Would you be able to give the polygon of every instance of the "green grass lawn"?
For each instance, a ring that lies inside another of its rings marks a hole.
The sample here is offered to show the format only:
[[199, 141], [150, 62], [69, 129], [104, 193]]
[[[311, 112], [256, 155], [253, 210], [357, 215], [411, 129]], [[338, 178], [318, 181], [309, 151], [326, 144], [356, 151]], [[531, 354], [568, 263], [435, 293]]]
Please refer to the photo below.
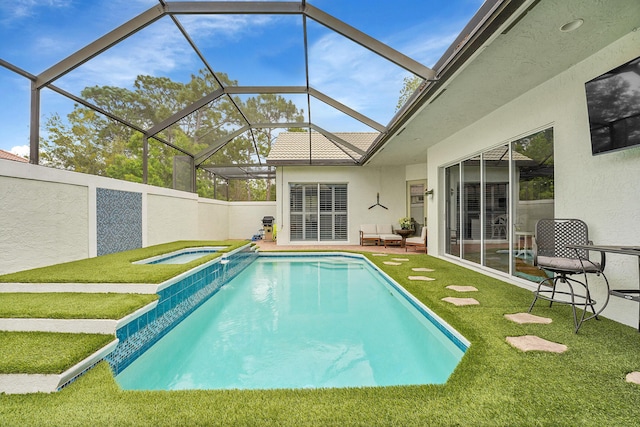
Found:
[[126, 294], [74, 293], [1, 293], [0, 298], [0, 318], [40, 318], [63, 319], [120, 319], [127, 315], [157, 299], [158, 295]]
[[[49, 283], [160, 283], [168, 279], [230, 251], [248, 243], [246, 240], [231, 240], [227, 241], [180, 241], [86, 259], [3, 275], [0, 275], [0, 282]], [[205, 256], [185, 264], [131, 264], [136, 261], [163, 254], [188, 247], [199, 247], [201, 246], [229, 246], [225, 250]]]
[[[181, 391], [126, 391], [119, 389], [106, 363], [102, 363], [65, 389], [55, 394], [0, 395], [0, 425], [14, 426], [32, 425], [71, 426], [142, 425], [167, 426], [182, 425], [369, 426], [637, 426], [640, 419], [640, 386], [623, 381], [628, 372], [640, 369], [640, 336], [636, 329], [605, 319], [586, 321], [578, 334], [574, 334], [570, 308], [559, 305], [549, 308], [542, 304], [537, 305], [533, 313], [554, 319], [550, 325], [521, 325], [505, 320], [504, 314], [526, 311], [532, 299], [531, 292], [426, 255], [409, 255], [409, 261], [400, 266], [389, 266], [381, 264], [387, 257], [369, 258], [473, 343], [446, 384], [417, 386], [352, 388], [344, 389]], [[533, 334], [568, 346], [568, 351], [562, 354], [520, 351], [511, 347], [505, 337]], [[456, 307], [440, 300], [447, 296], [475, 297], [480, 306]], [[480, 290], [473, 294], [459, 294], [444, 287], [451, 284], [475, 286]], [[411, 282], [406, 277], [423, 274], [436, 278], [431, 282]], [[430, 273], [412, 272], [410, 267], [431, 267], [437, 271]]]
[[[115, 339], [114, 335], [96, 334], [56, 333], [40, 332], [8, 332], [0, 331], [0, 373], [5, 374], [24, 373], [31, 374], [35, 373], [42, 374], [59, 374], [95, 352]], [[0, 425], [8, 425], [2, 421], [0, 417]]]

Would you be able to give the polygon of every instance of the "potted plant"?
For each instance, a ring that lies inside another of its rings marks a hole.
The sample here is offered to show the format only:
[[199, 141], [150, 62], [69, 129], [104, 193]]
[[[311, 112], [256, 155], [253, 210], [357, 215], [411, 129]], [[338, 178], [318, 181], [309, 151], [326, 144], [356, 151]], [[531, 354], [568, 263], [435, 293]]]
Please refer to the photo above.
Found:
[[399, 224], [402, 230], [407, 230], [411, 229], [412, 223], [411, 218], [407, 217], [403, 217], [399, 219]]

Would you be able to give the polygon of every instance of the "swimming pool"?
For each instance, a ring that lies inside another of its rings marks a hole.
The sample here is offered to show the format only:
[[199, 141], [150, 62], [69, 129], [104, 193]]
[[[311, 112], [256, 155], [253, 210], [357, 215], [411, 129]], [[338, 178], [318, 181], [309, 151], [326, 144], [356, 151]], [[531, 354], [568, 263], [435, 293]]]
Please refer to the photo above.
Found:
[[156, 390], [201, 389], [259, 389], [373, 386], [444, 383], [463, 355], [469, 343], [425, 307], [363, 258], [340, 256], [266, 256], [263, 254], [115, 377], [123, 389]]
[[187, 248], [138, 261], [135, 261], [134, 264], [184, 264], [207, 255], [218, 252], [219, 250], [227, 248], [224, 246], [219, 246], [215, 247], [203, 247]]

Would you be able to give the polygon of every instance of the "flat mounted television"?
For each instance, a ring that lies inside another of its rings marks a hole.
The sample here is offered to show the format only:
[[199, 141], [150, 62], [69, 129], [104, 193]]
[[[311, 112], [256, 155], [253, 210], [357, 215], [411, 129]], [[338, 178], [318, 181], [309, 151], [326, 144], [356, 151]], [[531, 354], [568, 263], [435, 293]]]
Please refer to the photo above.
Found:
[[592, 148], [592, 154], [595, 155], [640, 145], [640, 56], [590, 81], [585, 84]]

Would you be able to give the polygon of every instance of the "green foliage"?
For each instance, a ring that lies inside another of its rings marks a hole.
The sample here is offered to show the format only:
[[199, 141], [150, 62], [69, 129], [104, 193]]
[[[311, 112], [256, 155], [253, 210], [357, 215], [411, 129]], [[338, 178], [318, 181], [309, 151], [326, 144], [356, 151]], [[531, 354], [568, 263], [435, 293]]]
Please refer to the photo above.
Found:
[[0, 299], [0, 318], [39, 318], [62, 319], [120, 319], [157, 299], [158, 295], [126, 294], [111, 293], [107, 294], [93, 293], [3, 293]]
[[[88, 108], [77, 105], [64, 121], [59, 115], [50, 116], [45, 125], [48, 136], [41, 141], [41, 158], [43, 163], [53, 167], [137, 182], [143, 182], [143, 134], [132, 129]], [[236, 110], [235, 105], [239, 106], [251, 123], [288, 122], [303, 122], [303, 110], [299, 110], [293, 102], [275, 94], [266, 94], [246, 99], [224, 96], [201, 108], [158, 133], [157, 137], [183, 150], [186, 154], [154, 139], [148, 139], [147, 184], [174, 189], [174, 161], [185, 157], [190, 164], [194, 157], [211, 147], [216, 147], [225, 137], [246, 124], [246, 119]], [[176, 82], [164, 77], [138, 76], [131, 89], [107, 86], [86, 87], [80, 96], [101, 108], [143, 129], [149, 129], [219, 88], [218, 81], [204, 69], [185, 83]], [[250, 164], [267, 155], [276, 136], [273, 128], [253, 130], [238, 137], [220, 149], [215, 150], [207, 163], [217, 165]], [[229, 189], [229, 200], [273, 200], [271, 182], [263, 184], [233, 182]], [[214, 197], [214, 182], [211, 177], [198, 173], [196, 183], [198, 194], [203, 197]], [[179, 176], [175, 189], [190, 188], [191, 176]], [[238, 85], [225, 74], [218, 73], [217, 78], [226, 86]]]
[[[102, 256], [23, 271], [4, 275], [0, 275], [0, 282], [49, 283], [160, 283], [201, 264], [218, 257], [225, 253], [248, 243], [248, 241], [231, 240], [229, 241], [180, 241], [106, 255]], [[163, 254], [188, 247], [199, 247], [202, 246], [228, 246], [228, 248], [212, 254], [204, 256], [185, 264], [131, 264], [136, 261]]]
[[[0, 331], [0, 374], [24, 373], [59, 374], [87, 357], [114, 340], [114, 336], [101, 334], [83, 334], [36, 332], [10, 332]], [[0, 424], [7, 425], [1, 418], [2, 410], [0, 410]], [[41, 420], [38, 424], [43, 424], [45, 420]]]
[[[533, 313], [552, 318], [554, 322], [548, 325], [516, 324], [505, 319], [504, 314], [526, 311], [532, 297], [531, 292], [427, 255], [408, 255], [410, 261], [398, 266], [383, 265], [384, 257], [368, 257], [376, 264], [471, 341], [471, 346], [446, 384], [396, 387], [372, 387], [337, 389], [269, 390], [195, 390], [166, 392], [126, 391], [119, 389], [106, 363], [102, 363], [58, 394], [0, 395], [0, 425], [100, 426], [115, 425], [164, 425], [381, 426], [636, 426], [640, 417], [640, 386], [624, 382], [627, 372], [640, 369], [640, 342], [637, 330], [603, 318], [585, 323], [578, 334], [573, 333], [571, 311], [565, 306], [536, 306]], [[530, 334], [565, 344], [570, 348], [566, 353], [521, 352], [507, 344], [505, 337]], [[441, 300], [445, 296], [461, 296], [445, 286], [452, 285], [474, 285], [479, 290], [471, 295], [480, 302], [479, 306], [456, 307]], [[411, 282], [407, 277], [414, 274], [412, 267], [429, 267], [436, 270], [427, 274], [437, 280], [431, 282]]]
[[423, 79], [418, 76], [414, 75], [412, 76], [408, 76], [403, 79], [403, 86], [400, 92], [399, 98], [396, 107], [396, 112], [400, 110], [407, 102], [418, 88], [419, 88], [423, 81]]

